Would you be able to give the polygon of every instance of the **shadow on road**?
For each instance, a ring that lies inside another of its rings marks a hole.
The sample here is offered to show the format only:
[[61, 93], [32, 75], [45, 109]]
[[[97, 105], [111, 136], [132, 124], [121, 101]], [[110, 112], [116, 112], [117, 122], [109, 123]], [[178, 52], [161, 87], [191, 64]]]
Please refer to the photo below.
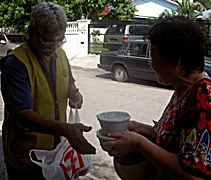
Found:
[[[143, 85], [148, 86], [161, 88], [174, 90], [173, 89], [175, 88], [171, 86], [165, 86], [158, 83], [159, 82], [145, 80], [141, 79], [132, 78], [128, 78], [130, 79], [126, 82], [123, 83], [131, 83]], [[112, 73], [104, 73], [106, 74], [102, 74], [96, 75], [96, 77], [106, 79], [110, 79], [114, 81]]]

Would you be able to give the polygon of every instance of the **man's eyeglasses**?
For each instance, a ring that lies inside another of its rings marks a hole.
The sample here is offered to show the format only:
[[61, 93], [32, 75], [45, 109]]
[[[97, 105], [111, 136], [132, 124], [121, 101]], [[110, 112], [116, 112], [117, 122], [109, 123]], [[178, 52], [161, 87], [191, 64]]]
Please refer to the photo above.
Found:
[[66, 43], [66, 38], [62, 39], [64, 40], [54, 42], [52, 41], [53, 42], [48, 41], [44, 41], [41, 37], [40, 39], [41, 43], [44, 45], [58, 45], [59, 46], [65, 43]]

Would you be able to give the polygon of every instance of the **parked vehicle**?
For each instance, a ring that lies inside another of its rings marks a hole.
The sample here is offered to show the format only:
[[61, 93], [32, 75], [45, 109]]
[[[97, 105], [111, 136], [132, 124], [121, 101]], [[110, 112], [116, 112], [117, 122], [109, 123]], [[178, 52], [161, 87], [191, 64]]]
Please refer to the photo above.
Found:
[[125, 41], [130, 40], [134, 40], [143, 39], [144, 32], [151, 26], [147, 24], [129, 24], [127, 25], [120, 25], [109, 27], [106, 32], [104, 36], [104, 41], [103, 46], [104, 48], [108, 48], [110, 50], [117, 50]]
[[[151, 67], [150, 64], [151, 60], [150, 53], [150, 45], [149, 41], [139, 40], [131, 40], [124, 42], [124, 44], [117, 50], [119, 51], [112, 51], [102, 52], [100, 55], [100, 62], [98, 65], [98, 67], [107, 71], [109, 71], [113, 73], [113, 77], [116, 81], [123, 82], [127, 81], [129, 77], [143, 79], [153, 81], [157, 81], [156, 73], [154, 71]], [[205, 57], [205, 70], [207, 74], [211, 77], [211, 58], [207, 57]]]
[[205, 57], [205, 66], [204, 70], [211, 78], [211, 57]]
[[27, 40], [27, 36], [19, 33], [0, 33], [0, 58], [4, 57], [5, 56], [14, 49]]
[[211, 57], [211, 36], [205, 36], [205, 52], [207, 57]]

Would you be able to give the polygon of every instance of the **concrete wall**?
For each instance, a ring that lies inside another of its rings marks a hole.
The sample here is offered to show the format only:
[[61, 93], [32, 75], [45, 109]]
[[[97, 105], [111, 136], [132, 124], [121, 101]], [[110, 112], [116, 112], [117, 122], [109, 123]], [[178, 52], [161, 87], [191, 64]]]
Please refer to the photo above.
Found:
[[89, 20], [84, 19], [73, 22], [69, 22], [67, 23], [67, 27], [65, 35], [67, 41], [63, 46], [63, 48], [66, 52], [68, 59], [72, 59], [76, 57], [82, 57], [88, 55], [88, 36], [89, 38], [88, 29], [88, 25], [90, 24], [90, 20]]

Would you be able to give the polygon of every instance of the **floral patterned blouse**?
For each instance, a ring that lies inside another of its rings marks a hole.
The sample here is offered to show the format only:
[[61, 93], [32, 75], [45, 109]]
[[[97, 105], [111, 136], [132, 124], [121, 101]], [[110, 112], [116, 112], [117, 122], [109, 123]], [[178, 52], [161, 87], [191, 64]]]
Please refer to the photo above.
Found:
[[[180, 161], [181, 166], [186, 172], [196, 176], [202, 177], [206, 179], [211, 178], [211, 144], [210, 140], [211, 132], [211, 79], [206, 78], [199, 81], [190, 89], [186, 93], [177, 103], [173, 104], [174, 94], [172, 97], [163, 114], [161, 118], [155, 125], [153, 129], [153, 134], [152, 136], [153, 142], [167, 151], [177, 153]], [[167, 177], [156, 169], [154, 169], [152, 175], [151, 179], [162, 180], [172, 179]]]

